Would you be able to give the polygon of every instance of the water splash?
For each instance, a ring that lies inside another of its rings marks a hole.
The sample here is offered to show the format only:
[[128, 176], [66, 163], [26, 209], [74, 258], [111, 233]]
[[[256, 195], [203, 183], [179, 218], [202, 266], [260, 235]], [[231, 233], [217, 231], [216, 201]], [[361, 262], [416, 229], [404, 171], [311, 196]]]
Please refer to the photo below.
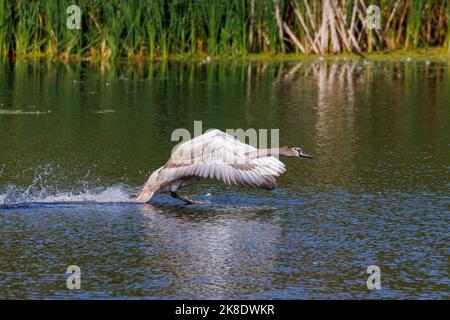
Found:
[[118, 185], [107, 187], [101, 187], [76, 191], [72, 190], [67, 191], [63, 190], [58, 190], [49, 186], [37, 189], [34, 185], [24, 188], [19, 188], [13, 185], [8, 185], [3, 192], [0, 193], [0, 205], [12, 205], [34, 203], [80, 203], [84, 202], [105, 203], [120, 203], [133, 202], [129, 197], [133, 192], [132, 188], [124, 185]]
[[53, 163], [47, 163], [30, 169], [23, 174], [14, 176], [7, 178], [3, 176], [7, 171], [4, 165], [0, 165], [0, 178], [23, 180], [24, 177], [33, 177], [28, 183], [20, 184], [9, 183], [5, 184], [0, 184], [0, 206], [17, 205], [35, 203], [80, 203], [84, 202], [95, 203], [121, 203], [132, 202], [130, 195], [135, 194], [137, 190], [122, 183], [107, 182], [100, 179], [92, 172], [92, 168], [88, 168], [85, 174], [80, 176], [80, 178], [68, 178], [66, 173], [60, 170], [60, 165]]

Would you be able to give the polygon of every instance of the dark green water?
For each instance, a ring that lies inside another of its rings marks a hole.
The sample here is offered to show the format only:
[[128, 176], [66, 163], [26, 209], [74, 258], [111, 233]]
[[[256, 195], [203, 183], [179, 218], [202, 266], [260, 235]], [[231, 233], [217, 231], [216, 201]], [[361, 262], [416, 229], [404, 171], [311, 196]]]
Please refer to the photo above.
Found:
[[[168, 64], [152, 65], [65, 65], [55, 62], [0, 63], [0, 298], [326, 298], [400, 298], [441, 299], [450, 297], [449, 263], [450, 71], [448, 64], [442, 61], [361, 62], [340, 60], [279, 63]], [[193, 129], [193, 120], [203, 120], [203, 128], [279, 128], [281, 144], [297, 144], [315, 157], [308, 160], [283, 158], [288, 170], [278, 181], [279, 188], [271, 192], [227, 187], [217, 182], [205, 182], [182, 192], [206, 203], [186, 207], [165, 194], [155, 198], [151, 205], [128, 203], [128, 195], [138, 190], [150, 173], [164, 163], [175, 143], [169, 140], [175, 128]], [[375, 264], [381, 268], [381, 290], [368, 291], [366, 268]], [[81, 290], [68, 290], [66, 269], [70, 264], [81, 267]]]

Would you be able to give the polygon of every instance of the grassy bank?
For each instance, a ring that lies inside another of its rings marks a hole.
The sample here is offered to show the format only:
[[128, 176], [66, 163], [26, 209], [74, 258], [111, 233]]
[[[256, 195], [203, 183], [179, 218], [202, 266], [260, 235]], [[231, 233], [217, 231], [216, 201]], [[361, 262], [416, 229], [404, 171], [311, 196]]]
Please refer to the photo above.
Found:
[[[36, 1], [14, 0], [0, 0], [0, 50], [3, 55], [111, 60], [123, 58], [159, 60], [170, 59], [202, 59], [208, 56], [219, 58], [245, 58], [254, 56], [263, 57], [291, 57], [314, 54], [338, 54], [404, 51], [430, 47], [437, 47], [447, 54], [450, 48], [449, 31], [449, 0], [390, 0], [368, 1], [364, 0], [316, 1], [292, 0], [205, 0], [99, 1], [87, 0], [79, 3], [81, 14], [81, 30], [67, 28], [66, 23], [70, 14], [65, 12], [72, 2], [67, 0], [48, 0]], [[369, 29], [367, 22], [367, 10], [370, 3], [380, 6], [381, 20], [380, 29]]]

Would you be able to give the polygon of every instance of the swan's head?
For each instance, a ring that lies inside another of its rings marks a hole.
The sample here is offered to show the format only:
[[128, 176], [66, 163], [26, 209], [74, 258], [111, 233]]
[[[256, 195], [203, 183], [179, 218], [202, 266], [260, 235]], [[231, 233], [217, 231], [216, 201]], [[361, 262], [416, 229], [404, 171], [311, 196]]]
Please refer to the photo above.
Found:
[[285, 151], [283, 155], [290, 156], [292, 156], [304, 158], [312, 158], [312, 156], [305, 152], [304, 151], [302, 148], [295, 146], [288, 146], [283, 148]]

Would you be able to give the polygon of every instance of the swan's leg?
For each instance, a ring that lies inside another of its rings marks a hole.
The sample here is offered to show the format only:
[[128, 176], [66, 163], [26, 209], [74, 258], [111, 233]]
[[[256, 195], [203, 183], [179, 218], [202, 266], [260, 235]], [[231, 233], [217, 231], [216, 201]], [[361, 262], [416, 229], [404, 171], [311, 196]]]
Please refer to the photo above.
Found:
[[172, 191], [171, 190], [170, 195], [175, 198], [183, 201], [187, 203], [185, 204], [193, 204], [197, 203], [197, 202], [193, 200], [188, 198], [189, 197], [178, 195], [176, 192]]

